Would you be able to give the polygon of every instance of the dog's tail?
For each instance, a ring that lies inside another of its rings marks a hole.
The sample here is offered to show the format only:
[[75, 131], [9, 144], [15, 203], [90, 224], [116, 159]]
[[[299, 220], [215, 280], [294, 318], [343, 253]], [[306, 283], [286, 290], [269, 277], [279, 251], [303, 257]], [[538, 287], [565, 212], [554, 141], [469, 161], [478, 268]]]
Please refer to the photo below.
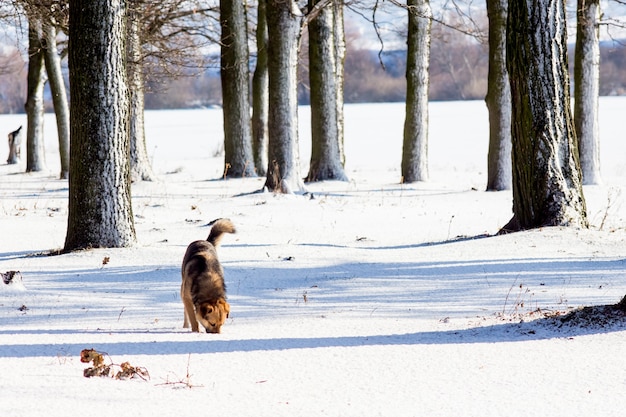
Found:
[[214, 221], [209, 235], [207, 241], [213, 245], [214, 247], [218, 247], [220, 243], [224, 233], [237, 233], [234, 224], [228, 219], [219, 219]]

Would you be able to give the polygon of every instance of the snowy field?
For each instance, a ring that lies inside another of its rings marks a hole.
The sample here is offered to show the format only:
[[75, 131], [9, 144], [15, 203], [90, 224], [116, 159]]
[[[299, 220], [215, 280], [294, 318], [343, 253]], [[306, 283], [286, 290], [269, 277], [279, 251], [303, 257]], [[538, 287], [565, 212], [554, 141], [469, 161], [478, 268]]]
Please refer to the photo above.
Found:
[[[264, 179], [221, 180], [221, 110], [147, 112], [148, 150], [159, 181], [132, 185], [138, 245], [127, 249], [98, 249], [48, 257], [50, 252], [63, 247], [67, 218], [67, 182], [57, 179], [59, 166], [53, 117], [46, 118], [47, 172], [23, 174], [25, 164], [0, 166], [0, 271], [21, 270], [22, 285], [0, 285], [0, 417], [40, 416], [339, 416], [622, 416], [626, 405], [626, 320], [561, 320], [567, 313], [584, 306], [617, 303], [626, 292], [625, 229], [626, 146], [624, 116], [626, 98], [600, 99], [603, 185], [585, 187], [590, 230], [547, 228], [502, 236], [493, 236], [511, 217], [511, 192], [485, 192], [488, 127], [484, 102], [431, 102], [430, 151], [431, 182], [407, 185], [399, 183], [404, 104], [346, 105], [346, 145], [348, 182], [308, 184], [309, 196], [286, 196], [260, 192]], [[231, 313], [220, 334], [193, 334], [182, 328], [183, 308], [179, 295], [181, 262], [187, 243], [208, 236], [208, 221], [227, 216], [238, 226], [238, 234], [225, 236], [219, 255], [225, 269]], [[83, 348], [105, 353], [105, 364], [129, 363], [149, 375], [126, 380], [82, 376], [89, 364], [79, 361]], [[302, 177], [306, 175], [310, 151], [307, 107], [300, 109]], [[2, 135], [27, 122], [23, 115], [0, 116]]]

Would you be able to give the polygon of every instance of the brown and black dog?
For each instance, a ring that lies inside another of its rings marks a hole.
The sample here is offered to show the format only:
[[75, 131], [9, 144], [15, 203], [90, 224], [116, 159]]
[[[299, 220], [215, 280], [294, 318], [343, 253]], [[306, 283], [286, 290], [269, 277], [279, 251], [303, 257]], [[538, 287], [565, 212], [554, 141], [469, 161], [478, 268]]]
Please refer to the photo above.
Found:
[[188, 328], [190, 323], [193, 332], [199, 332], [198, 322], [202, 324], [208, 333], [219, 333], [230, 312], [230, 306], [226, 300], [226, 288], [223, 276], [223, 269], [218, 259], [216, 250], [224, 233], [235, 233], [235, 227], [229, 219], [218, 219], [213, 225], [207, 240], [200, 240], [192, 242], [187, 248], [182, 265], [182, 273], [181, 296], [184, 306], [184, 328]]

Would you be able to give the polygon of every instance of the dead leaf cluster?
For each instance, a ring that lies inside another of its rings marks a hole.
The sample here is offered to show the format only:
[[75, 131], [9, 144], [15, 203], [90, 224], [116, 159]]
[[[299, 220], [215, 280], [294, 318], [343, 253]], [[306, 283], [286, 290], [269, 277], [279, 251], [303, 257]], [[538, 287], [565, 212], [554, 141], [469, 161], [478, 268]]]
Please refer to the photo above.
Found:
[[4, 284], [9, 285], [15, 282], [21, 282], [22, 280], [22, 276], [20, 272], [21, 271], [8, 271], [4, 273], [0, 273], [2, 277]]
[[128, 362], [124, 362], [120, 365], [113, 364], [109, 359], [110, 364], [105, 363], [104, 355], [109, 355], [92, 349], [83, 349], [80, 354], [80, 361], [83, 363], [90, 363], [91, 361], [92, 366], [84, 369], [83, 375], [86, 377], [111, 377], [117, 380], [131, 379], [137, 377], [146, 380], [151, 379], [146, 368], [137, 366], [138, 367], [133, 366]]

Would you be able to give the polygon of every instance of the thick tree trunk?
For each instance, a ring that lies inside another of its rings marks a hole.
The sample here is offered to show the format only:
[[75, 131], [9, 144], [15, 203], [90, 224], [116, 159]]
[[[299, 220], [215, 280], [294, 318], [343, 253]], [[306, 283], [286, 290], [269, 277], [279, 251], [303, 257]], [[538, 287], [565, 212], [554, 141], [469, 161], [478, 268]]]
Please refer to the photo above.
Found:
[[587, 227], [586, 207], [582, 188], [577, 145], [570, 107], [565, 6], [565, 0], [525, 0], [509, 3], [507, 35], [507, 67], [510, 79], [512, 102], [513, 180], [513, 220], [503, 229], [508, 230], [528, 229], [544, 226], [572, 226]]
[[145, 130], [145, 102], [144, 77], [143, 72], [140, 31], [140, 18], [137, 11], [133, 9], [136, 7], [141, 7], [137, 4], [132, 4], [129, 12], [129, 16], [127, 24], [128, 42], [127, 48], [128, 58], [128, 79], [130, 106], [130, 159], [131, 181], [153, 181], [155, 177], [148, 155], [146, 143]]
[[132, 245], [136, 241], [131, 201], [130, 176], [129, 105], [126, 66], [126, 2], [118, 0], [70, 0], [69, 62], [71, 109], [70, 119], [71, 129], [71, 161], [70, 166], [68, 227], [64, 250], [72, 250], [93, 247], [123, 247]]
[[[309, 172], [306, 181], [339, 180], [344, 181], [348, 180], [343, 168], [341, 158], [337, 108], [337, 81], [335, 71], [337, 67], [336, 63], [333, 8], [326, 5], [311, 22], [308, 27], [309, 39], [309, 72], [311, 116], [312, 150]], [[309, 5], [311, 10], [319, 0], [310, 0]]]
[[242, 0], [220, 0], [221, 41], [221, 77], [223, 104], [224, 138], [225, 160], [224, 175], [228, 177], [245, 177], [256, 176], [252, 151], [252, 137], [250, 113], [248, 54], [245, 6]]
[[43, 98], [44, 80], [44, 56], [41, 42], [42, 34], [42, 28], [40, 20], [32, 16], [29, 16], [29, 27], [28, 31], [29, 39], [29, 59], [27, 81], [27, 97], [25, 108], [27, 115], [27, 135], [26, 140], [27, 156], [26, 172], [32, 172], [41, 171], [46, 169], [43, 131], [44, 119], [44, 102]]
[[487, 0], [487, 8], [489, 23], [489, 58], [488, 89], [485, 101], [489, 112], [489, 125], [490, 131], [489, 142], [487, 184], [486, 191], [496, 191], [507, 190], [511, 188], [511, 146], [511, 101], [510, 88], [506, 63], [506, 34], [507, 6], [508, 0]]
[[600, 7], [599, 0], [577, 0], [577, 31], [575, 53], [574, 78], [574, 118], [579, 147], [583, 184], [601, 184], [600, 164], [598, 110], [599, 90], [599, 73], [600, 59], [598, 22], [600, 18]]
[[428, 0], [408, 0], [407, 66], [406, 71], [407, 89], [401, 173], [403, 182], [427, 181], [429, 177], [428, 160], [428, 104], [431, 21], [432, 11]]
[[269, 108], [268, 126], [269, 130], [268, 165], [265, 187], [275, 192], [292, 193], [305, 190], [303, 181], [300, 175], [298, 133], [297, 70], [297, 56], [300, 27], [300, 15], [294, 0], [269, 0], [267, 10], [268, 34]]
[[267, 172], [268, 160], [268, 120], [269, 104], [268, 89], [269, 81], [267, 63], [268, 56], [267, 51], [268, 35], [266, 15], [267, 4], [267, 0], [259, 0], [258, 5], [258, 9], [256, 35], [257, 57], [255, 69], [252, 84], [253, 104], [252, 127], [252, 146], [256, 172], [260, 176], [265, 176]]
[[69, 176], [70, 129], [69, 120], [69, 108], [64, 78], [61, 69], [61, 60], [58, 52], [56, 39], [57, 31], [53, 25], [46, 23], [43, 28], [43, 34], [42, 43], [44, 47], [44, 57], [46, 72], [48, 76], [56, 120], [59, 146], [60, 162], [61, 167], [60, 174], [60, 179], [67, 179]]

